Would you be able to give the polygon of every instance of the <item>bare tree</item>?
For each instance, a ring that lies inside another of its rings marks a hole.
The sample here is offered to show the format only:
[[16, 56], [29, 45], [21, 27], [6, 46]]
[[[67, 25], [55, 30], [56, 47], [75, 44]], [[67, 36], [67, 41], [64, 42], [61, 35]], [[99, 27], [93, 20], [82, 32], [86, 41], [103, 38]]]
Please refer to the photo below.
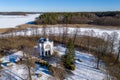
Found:
[[96, 48], [97, 52], [96, 50], [97, 58], [97, 64], [96, 68], [99, 69], [100, 59], [100, 55], [99, 51], [100, 53], [99, 46], [97, 44], [97, 50]]
[[17, 30], [14, 31], [14, 36], [17, 36]]
[[67, 42], [67, 40], [66, 40], [68, 37], [68, 27], [63, 27], [63, 31], [62, 38], [62, 42], [66, 44]]
[[34, 71], [33, 72], [33, 67], [35, 67], [35, 61], [32, 56], [33, 52], [34, 51], [30, 48], [24, 48], [25, 61], [25, 64], [27, 68], [28, 72], [28, 80], [32, 80], [32, 74]]
[[[66, 75], [65, 69], [62, 67], [59, 66], [61, 65], [55, 67], [51, 66], [49, 69], [50, 73], [55, 77], [55, 80], [64, 80]], [[54, 80], [54, 79], [53, 78], [53, 80]]]
[[35, 27], [35, 34], [37, 37], [39, 30], [38, 32], [38, 27]]
[[23, 30], [24, 34], [23, 36], [27, 36], [27, 29], [25, 29]]
[[45, 24], [42, 28], [42, 37], [46, 37], [46, 29]]
[[57, 40], [55, 38], [56, 32], [55, 34], [56, 30], [53, 26], [52, 28], [52, 34], [53, 40]]
[[103, 56], [110, 51], [108, 51], [109, 49], [108, 50], [109, 44], [109, 37], [110, 35], [108, 33], [104, 32], [103, 34], [102, 32], [101, 40], [102, 38], [104, 42], [101, 44], [103, 44], [102, 49], [102, 56], [105, 57]]
[[61, 41], [62, 32], [61, 27], [62, 26], [58, 27], [59, 33], [59, 38], [57, 38]]
[[34, 31], [31, 27], [30, 32], [31, 32], [31, 36], [34, 36]]
[[49, 38], [53, 40], [55, 39], [54, 32], [54, 28], [49, 28]]
[[78, 26], [76, 29], [75, 27], [73, 39], [73, 43], [75, 44], [76, 39], [78, 35], [78, 30], [79, 32]]
[[117, 56], [114, 63], [115, 64], [119, 61], [120, 53], [120, 41], [119, 39], [118, 47], [117, 51], [118, 50], [117, 52]]
[[95, 32], [93, 30], [89, 30], [91, 31], [88, 31], [87, 36], [88, 34], [87, 39], [87, 43], [86, 41], [87, 45], [89, 54], [92, 47], [93, 48], [92, 44], [93, 45], [94, 36], [96, 36]]
[[118, 33], [116, 32], [112, 32], [114, 33], [111, 33], [110, 39], [110, 43], [109, 48], [110, 46], [110, 52], [111, 54], [114, 53], [114, 47], [116, 46], [116, 42], [118, 39]]
[[14, 31], [12, 30], [10, 31], [11, 37], [14, 37]]
[[[97, 64], [96, 68], [99, 69], [101, 57], [101, 55], [103, 47], [103, 40], [102, 40], [99, 38], [97, 38], [95, 45], [96, 43], [96, 54], [97, 60]], [[96, 36], [99, 37], [101, 35]]]

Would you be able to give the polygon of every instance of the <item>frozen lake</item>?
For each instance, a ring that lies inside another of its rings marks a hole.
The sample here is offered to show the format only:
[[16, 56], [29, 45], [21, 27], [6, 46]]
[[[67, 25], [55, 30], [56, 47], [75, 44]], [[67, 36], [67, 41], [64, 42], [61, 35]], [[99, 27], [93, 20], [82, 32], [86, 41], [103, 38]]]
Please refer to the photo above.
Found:
[[0, 28], [13, 28], [19, 25], [27, 23], [35, 20], [35, 18], [39, 16], [41, 14], [27, 14], [26, 16], [20, 15], [0, 15]]

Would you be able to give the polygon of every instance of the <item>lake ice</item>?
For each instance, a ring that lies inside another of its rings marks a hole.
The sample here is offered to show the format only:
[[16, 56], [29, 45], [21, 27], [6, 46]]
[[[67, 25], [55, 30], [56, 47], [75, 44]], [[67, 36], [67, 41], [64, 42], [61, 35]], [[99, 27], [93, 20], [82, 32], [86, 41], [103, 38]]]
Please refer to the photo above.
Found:
[[39, 16], [41, 14], [27, 14], [26, 16], [20, 15], [0, 15], [0, 28], [13, 28], [19, 25], [27, 23], [35, 20], [35, 18]]

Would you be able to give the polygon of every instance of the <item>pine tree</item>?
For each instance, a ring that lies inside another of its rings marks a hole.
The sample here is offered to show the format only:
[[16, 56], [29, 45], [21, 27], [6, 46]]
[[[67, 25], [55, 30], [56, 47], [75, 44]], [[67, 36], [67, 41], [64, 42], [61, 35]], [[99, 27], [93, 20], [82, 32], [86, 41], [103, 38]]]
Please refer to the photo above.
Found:
[[75, 68], [74, 61], [76, 60], [74, 58], [75, 54], [73, 41], [70, 39], [68, 43], [68, 45], [64, 56], [63, 57], [62, 62], [63, 60], [63, 64], [65, 67], [66, 68], [70, 70], [74, 70]]

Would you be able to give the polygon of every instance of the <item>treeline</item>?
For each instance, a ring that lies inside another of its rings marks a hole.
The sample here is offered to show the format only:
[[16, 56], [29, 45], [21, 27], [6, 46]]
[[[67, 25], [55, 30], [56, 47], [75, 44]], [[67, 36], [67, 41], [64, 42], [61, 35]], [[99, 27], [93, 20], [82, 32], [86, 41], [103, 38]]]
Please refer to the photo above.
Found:
[[98, 25], [113, 26], [120, 26], [120, 12], [67, 12], [69, 13], [65, 12], [63, 13], [45, 13], [39, 16], [35, 21], [36, 24], [93, 24]]
[[34, 14], [41, 14], [41, 12], [0, 12], [0, 15], [21, 15]]
[[0, 15], [26, 15], [28, 13], [24, 12], [0, 12]]

